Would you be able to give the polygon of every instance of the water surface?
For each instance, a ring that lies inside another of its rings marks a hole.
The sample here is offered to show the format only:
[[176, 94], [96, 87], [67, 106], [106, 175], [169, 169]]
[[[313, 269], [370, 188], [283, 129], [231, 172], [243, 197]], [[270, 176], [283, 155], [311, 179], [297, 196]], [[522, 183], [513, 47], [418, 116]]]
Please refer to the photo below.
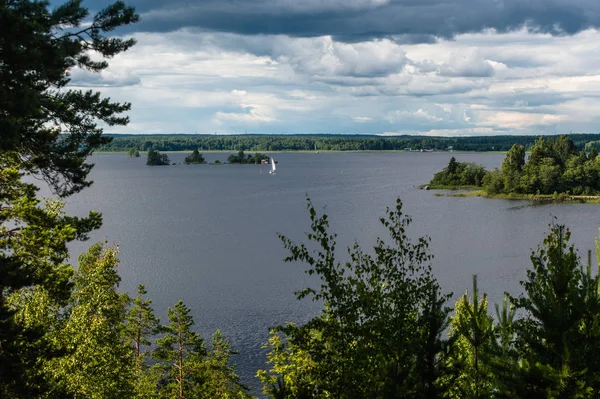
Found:
[[[283, 263], [287, 254], [277, 236], [280, 232], [295, 240], [301, 240], [309, 227], [305, 197], [310, 196], [317, 210], [328, 214], [341, 247], [357, 241], [367, 247], [385, 232], [378, 221], [387, 206], [394, 206], [397, 196], [403, 200], [405, 212], [413, 217], [410, 236], [430, 235], [434, 270], [443, 288], [457, 297], [470, 288], [473, 273], [479, 275], [480, 289], [489, 293], [491, 303], [502, 301], [503, 291], [520, 292], [518, 281], [524, 278], [532, 248], [537, 246], [548, 226], [554, 219], [571, 227], [574, 241], [584, 254], [592, 248], [600, 221], [599, 205], [583, 204], [531, 206], [528, 202], [467, 198], [435, 197], [432, 192], [417, 189], [447, 164], [452, 154], [460, 161], [476, 162], [491, 168], [501, 165], [503, 154], [401, 153], [285, 153], [272, 155], [279, 161], [276, 175], [268, 175], [269, 165], [181, 165], [185, 154], [176, 153], [169, 156], [178, 166], [145, 167], [145, 158], [129, 158], [121, 154], [94, 155], [91, 159], [96, 165], [90, 176], [96, 184], [67, 200], [67, 212], [83, 215], [92, 208], [104, 214], [104, 226], [92, 235], [92, 241], [72, 246], [75, 257], [96, 240], [117, 243], [120, 249], [122, 289], [134, 294], [137, 284], [145, 284], [160, 319], [166, 321], [166, 309], [181, 299], [190, 307], [198, 328], [206, 339], [218, 327], [240, 353], [234, 360], [244, 381], [258, 393], [258, 385], [253, 376], [258, 368], [264, 367], [265, 357], [260, 348], [267, 338], [269, 328], [287, 321], [303, 322], [318, 312], [318, 306], [308, 301], [297, 301], [292, 293], [312, 283], [303, 273], [303, 265]], [[228, 154], [208, 153], [207, 160], [225, 160]]]

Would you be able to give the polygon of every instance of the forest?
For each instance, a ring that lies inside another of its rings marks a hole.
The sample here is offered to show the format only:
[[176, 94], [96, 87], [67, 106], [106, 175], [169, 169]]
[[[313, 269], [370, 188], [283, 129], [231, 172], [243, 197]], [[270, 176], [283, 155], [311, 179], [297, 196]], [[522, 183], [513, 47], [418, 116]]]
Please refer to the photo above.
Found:
[[[151, 149], [162, 151], [191, 151], [195, 149], [202, 151], [359, 151], [398, 151], [402, 150], [423, 151], [435, 150], [442, 151], [451, 149], [455, 151], [507, 151], [515, 144], [522, 145], [527, 151], [533, 146], [540, 136], [517, 136], [511, 135], [501, 136], [451, 137], [410, 136], [385, 137], [370, 135], [223, 135], [123, 135], [105, 135], [113, 140], [99, 147], [98, 151], [117, 152], [125, 152], [133, 148], [142, 152]], [[578, 149], [600, 149], [599, 134], [568, 134], [570, 138]]]
[[[47, 2], [21, 0], [0, 3], [2, 64], [0, 78], [2, 127], [0, 158], [0, 398], [246, 398], [251, 396], [230, 363], [236, 352], [218, 330], [209, 338], [198, 335], [189, 309], [181, 300], [168, 309], [166, 321], [157, 320], [145, 287], [139, 286], [135, 298], [119, 291], [118, 248], [103, 242], [92, 244], [75, 265], [69, 264], [69, 243], [88, 240], [91, 232], [102, 226], [102, 214], [91, 210], [87, 216], [71, 216], [63, 209], [68, 198], [90, 186], [88, 155], [111, 142], [97, 124], [125, 125], [130, 104], [113, 102], [97, 93], [68, 89], [68, 72], [76, 63], [97, 73], [109, 65], [97, 58], [109, 58], [129, 49], [136, 41], [108, 36], [114, 29], [139, 21], [135, 10], [119, 1], [98, 12], [89, 24], [83, 23], [88, 11], [76, 0], [50, 10]], [[452, 304], [451, 294], [442, 291], [432, 270], [428, 237], [410, 238], [411, 218], [403, 213], [400, 199], [379, 219], [389, 233], [368, 250], [356, 243], [340, 260], [334, 231], [330, 232], [328, 215], [318, 214], [308, 197], [307, 212], [312, 226], [301, 243], [280, 234], [282, 245], [289, 252], [285, 261], [302, 263], [318, 283], [296, 293], [298, 300], [314, 300], [322, 304], [322, 313], [303, 324], [291, 323], [274, 328], [266, 345], [265, 369], [256, 371], [268, 398], [597, 398], [600, 386], [600, 324], [600, 278], [589, 254], [584, 261], [570, 242], [570, 231], [563, 225], [550, 225], [538, 248], [533, 250], [521, 296], [507, 295], [492, 314], [486, 295], [478, 290], [476, 276], [472, 288]], [[539, 165], [557, 154], [565, 155], [565, 164], [570, 166], [577, 147], [562, 139], [549, 146], [540, 142]], [[54, 198], [40, 198], [33, 175], [52, 188]], [[515, 149], [509, 161], [520, 166], [522, 149]], [[64, 133], [60, 126], [71, 126], [70, 133]], [[93, 49], [99, 57], [86, 56]]]
[[562, 135], [555, 137], [539, 138], [532, 147], [527, 157], [525, 147], [515, 143], [506, 154], [501, 167], [487, 172], [482, 166], [471, 163], [457, 162], [453, 156], [447, 167], [435, 174], [430, 183], [431, 188], [482, 188], [484, 193], [488, 195], [504, 194], [509, 195], [546, 195], [559, 194], [581, 196], [594, 196], [600, 194], [600, 159], [595, 147], [591, 147], [589, 153], [584, 149], [579, 150], [574, 142], [566, 136]]

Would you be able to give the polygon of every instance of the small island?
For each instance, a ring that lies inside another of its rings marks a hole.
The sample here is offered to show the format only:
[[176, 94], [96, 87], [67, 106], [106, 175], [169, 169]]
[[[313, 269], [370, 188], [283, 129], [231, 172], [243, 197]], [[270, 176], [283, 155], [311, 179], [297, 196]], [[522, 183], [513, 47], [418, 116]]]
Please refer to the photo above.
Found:
[[188, 165], [191, 164], [206, 164], [206, 162], [202, 154], [199, 153], [198, 149], [194, 149], [193, 152], [184, 159], [184, 164]]
[[500, 168], [488, 172], [480, 165], [457, 162], [453, 156], [447, 167], [435, 174], [429, 185], [433, 189], [480, 189], [470, 194], [498, 198], [544, 200], [552, 201], [563, 200], [600, 200], [600, 159], [594, 146], [589, 153], [584, 148], [580, 152], [571, 139], [561, 135], [556, 138], [540, 138], [533, 146], [527, 158], [524, 146], [516, 144], [508, 151]]
[[166, 154], [162, 154], [158, 151], [151, 149], [149, 149], [147, 153], [147, 160], [146, 165], [153, 166], [170, 165], [170, 161], [167, 155]]
[[270, 158], [266, 155], [257, 152], [254, 155], [250, 154], [245, 154], [243, 150], [240, 150], [237, 155], [233, 154], [228, 157], [228, 163], [233, 164], [265, 164], [269, 162]]
[[135, 148], [130, 148], [132, 149], [129, 149], [128, 153], [127, 153], [129, 157], [140, 157], [139, 151]]

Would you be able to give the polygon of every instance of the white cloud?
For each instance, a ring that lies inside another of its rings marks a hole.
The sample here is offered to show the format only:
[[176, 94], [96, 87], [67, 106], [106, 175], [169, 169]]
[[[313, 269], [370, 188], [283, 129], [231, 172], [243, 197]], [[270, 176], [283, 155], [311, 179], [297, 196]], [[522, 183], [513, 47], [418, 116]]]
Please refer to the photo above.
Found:
[[115, 87], [132, 86], [140, 84], [141, 80], [140, 76], [128, 68], [120, 69], [108, 69], [98, 73], [93, 73], [83, 69], [75, 68], [70, 72], [71, 84], [72, 86], [83, 87]]
[[512, 112], [504, 112], [480, 111], [478, 114], [479, 121], [475, 122], [480, 126], [486, 126], [491, 127], [500, 126], [504, 128], [519, 129], [534, 126], [546, 126], [558, 124], [567, 117], [564, 115], [539, 114]]
[[417, 69], [424, 73], [435, 73], [443, 76], [460, 77], [470, 77], [475, 78], [490, 77], [494, 75], [496, 69], [501, 69], [505, 68], [505, 64], [484, 59], [479, 50], [475, 48], [468, 48], [450, 54], [447, 60], [439, 63], [428, 59], [414, 64]]
[[244, 104], [240, 107], [246, 111], [244, 112], [222, 112], [220, 111], [215, 114], [215, 121], [219, 124], [226, 122], [260, 123], [271, 122], [275, 120], [270, 114], [269, 116], [269, 111], [262, 109], [258, 106], [249, 104]]
[[385, 76], [402, 70], [407, 61], [405, 54], [401, 47], [392, 41], [386, 39], [384, 40], [359, 43], [343, 43], [335, 41], [329, 36], [315, 38], [287, 39], [280, 39], [272, 53], [273, 57], [280, 63], [289, 64], [296, 72], [313, 76], [334, 77], [343, 76], [371, 77], [378, 76]]
[[422, 132], [423, 135], [430, 136], [440, 136], [444, 137], [459, 136], [465, 136], [488, 135], [492, 135], [497, 132], [492, 128], [486, 127], [476, 127], [474, 128], [452, 129], [432, 129], [428, 131]]
[[288, 96], [292, 98], [308, 100], [313, 100], [318, 99], [316, 95], [306, 91], [298, 90], [294, 90], [290, 92], [289, 91]]
[[98, 89], [114, 100], [132, 102], [131, 125], [126, 128], [108, 128], [110, 132], [183, 132], [244, 131], [243, 124], [254, 124], [256, 133], [301, 132], [333, 132], [363, 131], [367, 133], [389, 132], [452, 135], [552, 133], [566, 129], [593, 132], [598, 130], [600, 119], [595, 111], [600, 104], [600, 31], [588, 30], [573, 36], [555, 37], [523, 31], [501, 34], [492, 31], [457, 36], [455, 40], [426, 44], [400, 44], [388, 39], [353, 43], [340, 43], [332, 37], [295, 38], [284, 36], [246, 36], [195, 31], [190, 29], [162, 34], [137, 33], [138, 43], [132, 50], [109, 61], [111, 66], [100, 75], [72, 70], [73, 84]]
[[430, 115], [425, 111], [422, 109], [418, 109], [413, 115], [419, 118], [420, 118], [431, 121], [441, 121], [444, 119], [436, 117], [432, 115]]

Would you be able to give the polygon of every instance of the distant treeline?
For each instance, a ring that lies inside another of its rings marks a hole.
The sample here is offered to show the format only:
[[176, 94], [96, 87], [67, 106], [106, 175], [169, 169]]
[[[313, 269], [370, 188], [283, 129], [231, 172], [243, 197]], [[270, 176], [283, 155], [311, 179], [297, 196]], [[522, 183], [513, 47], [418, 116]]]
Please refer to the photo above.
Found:
[[[295, 151], [358, 151], [365, 150], [376, 151], [409, 149], [414, 150], [444, 150], [451, 149], [461, 151], [507, 151], [515, 144], [521, 145], [528, 151], [535, 143], [540, 136], [514, 136], [510, 135], [500, 136], [456, 137], [402, 136], [386, 137], [367, 135], [129, 135], [107, 134], [114, 140], [98, 149], [102, 151], [128, 151], [132, 148], [143, 152], [151, 149], [161, 151], [191, 151], [195, 149], [202, 151]], [[579, 150], [592, 146], [600, 149], [600, 134], [570, 134], [568, 136], [575, 144]]]

